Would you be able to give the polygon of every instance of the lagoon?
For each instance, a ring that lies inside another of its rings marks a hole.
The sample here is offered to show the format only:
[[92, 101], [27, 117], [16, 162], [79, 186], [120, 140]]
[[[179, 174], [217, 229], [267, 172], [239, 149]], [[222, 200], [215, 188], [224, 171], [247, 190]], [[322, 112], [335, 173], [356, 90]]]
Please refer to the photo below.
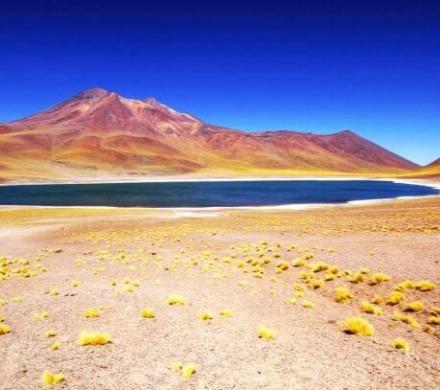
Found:
[[99, 206], [168, 208], [191, 207], [240, 207], [318, 204], [342, 204], [347, 202], [424, 196], [440, 194], [439, 190], [428, 186], [381, 180], [285, 180], [223, 181], [148, 182], [85, 184], [41, 184], [0, 186], [0, 205], [59, 206]]

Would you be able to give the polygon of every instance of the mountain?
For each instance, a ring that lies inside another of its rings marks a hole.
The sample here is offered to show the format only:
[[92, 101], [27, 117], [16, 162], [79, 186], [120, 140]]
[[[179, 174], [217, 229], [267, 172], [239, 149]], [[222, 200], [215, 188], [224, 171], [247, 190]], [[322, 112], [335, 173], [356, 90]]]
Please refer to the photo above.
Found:
[[440, 171], [440, 158], [439, 158], [433, 162], [426, 167], [426, 168], [430, 169], [434, 169], [435, 170]]
[[415, 177], [423, 177], [427, 178], [429, 177], [436, 178], [440, 178], [440, 158], [423, 167], [419, 170], [418, 170], [411, 174]]
[[128, 99], [100, 88], [94, 88], [83, 92], [47, 110], [16, 121], [0, 124], [0, 176], [5, 180], [104, 178], [119, 176], [147, 176], [188, 174], [201, 176], [327, 174], [396, 174], [417, 169], [417, 165], [347, 130], [328, 135], [318, 135], [293, 131], [269, 131], [249, 133], [209, 124], [189, 114], [176, 111], [152, 98], [144, 100]]

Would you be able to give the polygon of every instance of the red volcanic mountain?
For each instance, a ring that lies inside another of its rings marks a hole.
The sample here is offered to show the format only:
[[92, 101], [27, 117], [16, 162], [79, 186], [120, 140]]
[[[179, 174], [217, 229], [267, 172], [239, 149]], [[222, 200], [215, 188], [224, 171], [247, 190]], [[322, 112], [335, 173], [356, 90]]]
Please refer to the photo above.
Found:
[[153, 99], [141, 100], [128, 99], [108, 91], [98, 88], [88, 90], [43, 112], [15, 121], [0, 125], [0, 176], [3, 180], [40, 179], [105, 178], [119, 176], [140, 176], [190, 174], [200, 176], [326, 174], [390, 174], [403, 173], [418, 168], [415, 164], [347, 130], [328, 135], [321, 135], [289, 131], [272, 131], [248, 133], [209, 124], [189, 114], [178, 112]]

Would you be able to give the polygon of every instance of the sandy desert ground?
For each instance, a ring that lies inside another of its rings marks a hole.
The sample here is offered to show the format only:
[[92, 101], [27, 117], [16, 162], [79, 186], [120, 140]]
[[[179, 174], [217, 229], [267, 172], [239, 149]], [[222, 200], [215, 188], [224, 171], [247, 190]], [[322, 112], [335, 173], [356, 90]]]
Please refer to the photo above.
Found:
[[[429, 389], [440, 388], [440, 197], [421, 200], [392, 201], [379, 205], [342, 207], [297, 211], [207, 211], [196, 213], [169, 210], [123, 209], [24, 208], [0, 210], [0, 330], [0, 389], [44, 389], [41, 377], [44, 370], [64, 374], [64, 380], [53, 387], [59, 389]], [[375, 329], [372, 335], [348, 334], [345, 322], [349, 317], [362, 317]], [[113, 342], [102, 345], [79, 345], [79, 336], [82, 331], [108, 333]], [[402, 338], [409, 344], [409, 352], [392, 346], [395, 338]], [[186, 304], [169, 305], [168, 297], [178, 294]], [[370, 314], [361, 310], [363, 300], [373, 305], [363, 305], [383, 314]], [[154, 310], [154, 318], [142, 317], [141, 310], [148, 307]], [[261, 324], [270, 330], [259, 337], [258, 329]], [[196, 365], [195, 372], [191, 375], [190, 362]]]

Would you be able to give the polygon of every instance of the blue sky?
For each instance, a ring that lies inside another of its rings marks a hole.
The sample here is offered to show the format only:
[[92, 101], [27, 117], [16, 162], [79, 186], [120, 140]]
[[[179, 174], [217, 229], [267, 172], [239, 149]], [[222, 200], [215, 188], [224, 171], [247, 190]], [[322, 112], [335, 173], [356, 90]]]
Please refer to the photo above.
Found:
[[187, 111], [209, 122], [246, 130], [287, 129], [327, 133], [344, 129], [350, 129], [414, 161], [425, 164], [440, 156], [440, 4], [424, 1], [292, 1], [250, 2], [166, 1], [156, 2], [127, 0], [123, 2], [103, 1], [18, 1], [2, 6], [0, 14], [0, 122], [16, 119], [44, 109], [87, 88], [99, 86], [129, 97], [142, 98], [153, 96], [176, 109]]

